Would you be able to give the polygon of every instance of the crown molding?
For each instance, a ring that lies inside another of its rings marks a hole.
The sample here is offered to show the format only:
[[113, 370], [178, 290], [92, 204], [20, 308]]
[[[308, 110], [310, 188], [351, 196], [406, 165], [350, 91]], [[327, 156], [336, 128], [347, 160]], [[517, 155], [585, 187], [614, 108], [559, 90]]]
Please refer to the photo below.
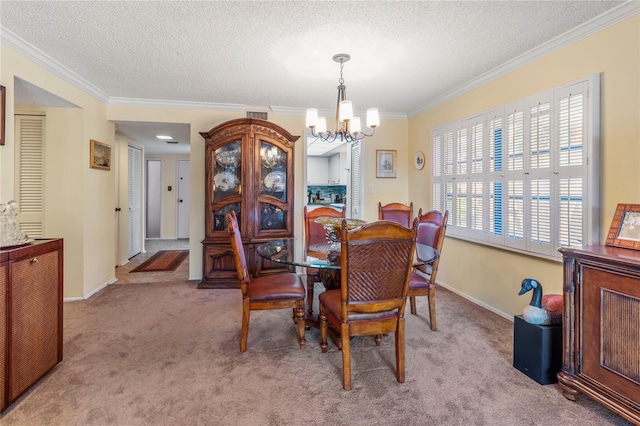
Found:
[[422, 107], [408, 114], [410, 118], [435, 107], [490, 82], [523, 66], [540, 59], [558, 50], [568, 46], [635, 15], [640, 13], [640, 2], [636, 0], [630, 0], [602, 14], [531, 50], [459, 86], [454, 89], [435, 98], [430, 102]]
[[108, 94], [103, 91], [42, 51], [24, 40], [0, 24], [0, 42], [14, 50], [45, 69], [93, 97], [102, 102], [107, 103], [109, 98]]
[[[270, 108], [273, 112], [277, 114], [296, 115], [306, 115], [306, 109], [297, 107], [270, 106]], [[407, 114], [398, 112], [385, 112], [379, 111], [380, 118], [389, 119], [406, 119], [408, 118]], [[335, 116], [335, 110], [323, 109], [319, 109], [318, 114], [322, 116], [331, 117]], [[354, 111], [354, 115], [366, 117], [366, 111]]]
[[183, 109], [199, 109], [210, 110], [233, 111], [239, 111], [245, 108], [245, 104], [231, 104], [204, 102], [178, 101], [134, 98], [110, 97], [108, 103], [109, 106], [120, 106], [143, 107], [160, 108]]

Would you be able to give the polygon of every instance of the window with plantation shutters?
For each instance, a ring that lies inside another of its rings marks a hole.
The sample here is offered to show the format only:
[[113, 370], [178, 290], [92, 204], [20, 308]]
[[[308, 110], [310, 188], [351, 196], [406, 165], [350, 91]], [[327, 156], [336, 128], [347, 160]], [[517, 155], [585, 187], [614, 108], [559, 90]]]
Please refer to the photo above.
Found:
[[599, 132], [599, 75], [529, 97], [467, 119], [434, 129], [432, 133], [432, 171], [431, 181], [433, 208], [450, 211], [447, 235], [543, 257], [561, 259], [557, 247], [599, 244], [598, 142]]
[[44, 169], [45, 117], [40, 115], [15, 115], [16, 141], [16, 200], [19, 204], [19, 213], [17, 219], [20, 230], [26, 233], [31, 238], [40, 238], [45, 236], [44, 217]]

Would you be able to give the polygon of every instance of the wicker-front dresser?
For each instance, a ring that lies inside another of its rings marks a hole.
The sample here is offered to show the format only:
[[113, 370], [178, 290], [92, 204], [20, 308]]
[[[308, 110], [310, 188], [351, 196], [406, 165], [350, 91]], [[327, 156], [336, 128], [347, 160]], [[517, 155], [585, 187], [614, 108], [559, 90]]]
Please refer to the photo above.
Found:
[[63, 356], [62, 338], [63, 324], [63, 239], [58, 239], [38, 240], [33, 244], [13, 249], [0, 251], [0, 411], [4, 410], [21, 395], [60, 362]]

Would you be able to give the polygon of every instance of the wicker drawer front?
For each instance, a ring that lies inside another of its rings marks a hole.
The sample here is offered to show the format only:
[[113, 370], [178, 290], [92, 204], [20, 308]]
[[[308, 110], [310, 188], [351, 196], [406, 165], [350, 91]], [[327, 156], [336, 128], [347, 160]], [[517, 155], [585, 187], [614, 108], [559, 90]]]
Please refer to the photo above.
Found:
[[12, 367], [10, 371], [10, 389], [9, 400], [12, 401], [58, 363], [58, 312], [59, 286], [58, 277], [59, 259], [57, 250], [33, 257], [11, 263], [12, 288], [11, 293], [11, 317], [10, 322], [12, 341], [10, 352]]
[[7, 286], [7, 263], [2, 263], [0, 266], [0, 317], [0, 411], [4, 409], [6, 405], [6, 381], [7, 379], [5, 375], [7, 366], [6, 351], [8, 342], [7, 341], [7, 321], [5, 311], [6, 313], [7, 294], [6, 290]]

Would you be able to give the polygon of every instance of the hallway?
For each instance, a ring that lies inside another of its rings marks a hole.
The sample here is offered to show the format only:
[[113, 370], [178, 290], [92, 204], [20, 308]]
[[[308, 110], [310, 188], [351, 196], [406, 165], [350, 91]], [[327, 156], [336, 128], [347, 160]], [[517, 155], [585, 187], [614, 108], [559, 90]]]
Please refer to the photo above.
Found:
[[152, 283], [174, 281], [182, 281], [187, 282], [189, 275], [189, 258], [185, 259], [175, 271], [167, 272], [139, 272], [131, 273], [129, 272], [159, 251], [164, 250], [189, 250], [189, 239], [147, 239], [145, 242], [146, 252], [137, 255], [130, 259], [128, 263], [122, 266], [116, 268], [116, 284]]

